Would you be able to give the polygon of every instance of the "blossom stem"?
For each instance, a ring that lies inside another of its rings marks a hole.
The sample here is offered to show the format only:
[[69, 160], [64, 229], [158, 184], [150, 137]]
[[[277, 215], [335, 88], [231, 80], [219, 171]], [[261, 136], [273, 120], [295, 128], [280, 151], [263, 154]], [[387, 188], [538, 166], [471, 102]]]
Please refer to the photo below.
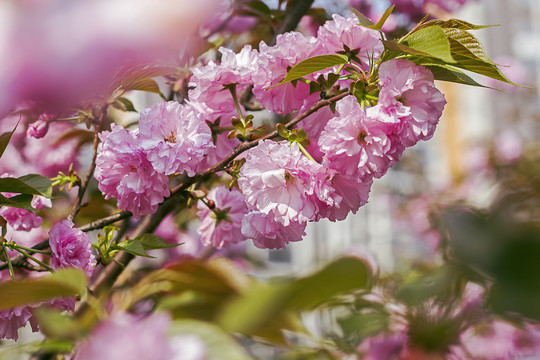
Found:
[[4, 253], [6, 260], [6, 261], [8, 265], [9, 272], [12, 279], [15, 279], [15, 277], [11, 260], [7, 251], [7, 249], [5, 245], [2, 245]]
[[46, 269], [50, 271], [50, 272], [54, 272], [54, 269], [48, 265], [34, 257], [25, 251], [21, 249], [18, 247], [13, 247], [13, 250], [20, 252], [21, 254], [29, 259], [42, 266]]
[[231, 84], [227, 86], [234, 100], [235, 106], [239, 116], [239, 118], [244, 127], [246, 126], [246, 122], [241, 109], [236, 90], [236, 84]]
[[51, 255], [51, 252], [49, 251], [43, 250], [39, 250], [26, 247], [13, 243], [11, 243], [9, 247], [13, 249], [18, 248], [23, 250], [46, 255]]
[[309, 159], [315, 162], [317, 162], [305, 148], [300, 142], [297, 142], [297, 144], [302, 153]]
[[343, 64], [342, 63], [336, 71], [335, 74], [339, 74], [348, 63], [344, 63]]

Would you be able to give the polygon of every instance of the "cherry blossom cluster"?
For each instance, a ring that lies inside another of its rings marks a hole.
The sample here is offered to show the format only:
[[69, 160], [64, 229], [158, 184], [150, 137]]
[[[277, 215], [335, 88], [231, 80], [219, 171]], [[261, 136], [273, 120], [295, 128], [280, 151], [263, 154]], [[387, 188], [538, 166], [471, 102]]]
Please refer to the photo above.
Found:
[[[352, 89], [358, 81], [371, 89], [369, 94], [350, 92], [335, 104], [335, 111], [325, 107], [304, 120], [309, 146], [299, 141], [263, 140], [245, 154], [245, 163], [238, 174], [238, 189], [214, 188], [199, 202], [200, 234], [203, 243], [218, 248], [250, 238], [260, 248], [283, 248], [288, 242], [301, 240], [307, 223], [325, 218], [340, 221], [366, 203], [373, 179], [382, 177], [400, 157], [405, 148], [432, 137], [445, 103], [444, 95], [435, 87], [432, 72], [406, 59], [379, 61], [384, 49], [380, 32], [361, 26], [356, 17], [345, 18], [335, 15], [320, 28], [316, 37], [307, 37], [297, 32], [291, 32], [278, 36], [274, 47], [261, 43], [258, 51], [247, 45], [237, 53], [220, 47], [221, 60], [198, 64], [191, 69], [189, 101], [184, 105], [173, 102], [162, 102], [142, 112], [138, 129], [129, 131], [114, 124], [110, 131], [102, 132], [95, 176], [106, 198], [116, 197], [120, 208], [132, 211], [135, 216], [152, 213], [169, 193], [167, 175], [180, 174], [191, 176], [224, 158], [241, 140], [216, 129], [232, 126], [245, 118], [247, 111], [238, 98], [250, 92], [264, 108], [278, 114], [301, 113], [313, 107], [321, 98], [321, 93], [310, 89], [310, 84], [332, 73], [339, 76], [333, 90], [339, 93]], [[330, 68], [304, 77], [303, 81], [288, 82], [275, 87], [296, 64], [311, 57], [330, 54], [346, 54], [358, 75], [354, 80], [344, 68]]]

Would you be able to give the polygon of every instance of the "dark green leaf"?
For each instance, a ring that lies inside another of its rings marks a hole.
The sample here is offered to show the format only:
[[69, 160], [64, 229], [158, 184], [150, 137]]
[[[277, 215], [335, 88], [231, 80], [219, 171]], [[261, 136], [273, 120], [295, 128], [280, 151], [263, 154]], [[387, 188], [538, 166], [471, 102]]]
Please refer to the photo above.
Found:
[[120, 97], [116, 99], [116, 101], [111, 105], [116, 108], [123, 111], [137, 112], [137, 111], [134, 107], [133, 103], [128, 99], [123, 97]]
[[[473, 58], [477, 58], [485, 62], [490, 64], [494, 64], [489, 58], [486, 53], [483, 47], [477, 39], [473, 35], [466, 31], [459, 29], [450, 28], [448, 29], [444, 29], [445, 34], [450, 42], [451, 49], [450, 49], [453, 54], [458, 53], [464, 56]], [[468, 52], [464, 52], [461, 47], [456, 47], [458, 43], [460, 46], [465, 47]]]
[[8, 198], [0, 194], [0, 206], [6, 206], [19, 208], [27, 210], [33, 212], [37, 210], [31, 206], [31, 202], [34, 196], [27, 194], [18, 195]]
[[8, 145], [10, 140], [18, 125], [18, 122], [14, 129], [10, 132], [7, 132], [0, 135], [0, 159]]
[[114, 249], [118, 249], [123, 250], [133, 255], [138, 256], [151, 258], [155, 258], [154, 257], [147, 254], [145, 249], [141, 243], [139, 241], [135, 240], [127, 240], [120, 243], [119, 243], [115, 246], [113, 246]]
[[40, 195], [50, 198], [52, 193], [52, 188], [50, 179], [46, 177], [40, 175], [34, 174], [30, 174], [17, 178], [0, 178], [0, 192], [6, 192], [22, 194]]
[[181, 244], [170, 244], [166, 242], [158, 236], [153, 234], [142, 234], [138, 236], [132, 241], [138, 241], [145, 250], [163, 249], [168, 248], [173, 248], [178, 246]]
[[422, 64], [425, 66], [433, 73], [435, 80], [451, 82], [467, 85], [482, 87], [487, 87], [478, 83], [467, 75], [457, 69], [451, 67], [447, 65], [441, 65], [435, 64], [431, 65], [427, 64]]
[[9, 309], [16, 306], [39, 303], [39, 302], [57, 297], [64, 297], [78, 295], [83, 295], [86, 291], [87, 276], [81, 269], [70, 268], [68, 269], [61, 269], [56, 272], [44, 277], [36, 279], [27, 279], [7, 281], [0, 283], [0, 309]]
[[297, 309], [305, 309], [312, 308], [332, 298], [337, 295], [365, 288], [368, 284], [369, 276], [369, 272], [368, 268], [364, 262], [358, 258], [352, 257], [343, 257], [333, 262], [318, 272], [308, 277], [303, 278], [292, 284], [293, 295], [288, 304], [289, 307]]
[[262, 1], [254, 0], [256, 1], [251, 1], [246, 4], [248, 8], [252, 9], [259, 13], [266, 15], [270, 15], [271, 11], [269, 7]]
[[306, 75], [307, 75], [339, 65], [348, 63], [348, 58], [344, 55], [335, 54], [333, 55], [323, 55], [312, 57], [302, 61], [290, 69], [286, 77], [280, 82], [268, 88], [269, 89], [279, 85], [299, 79]]
[[420, 29], [410, 34], [403, 39], [403, 43], [409, 47], [426, 54], [429, 56], [440, 59], [448, 63], [454, 63], [456, 62], [452, 56], [450, 49], [450, 44], [444, 31], [440, 26], [431, 26], [429, 27]]

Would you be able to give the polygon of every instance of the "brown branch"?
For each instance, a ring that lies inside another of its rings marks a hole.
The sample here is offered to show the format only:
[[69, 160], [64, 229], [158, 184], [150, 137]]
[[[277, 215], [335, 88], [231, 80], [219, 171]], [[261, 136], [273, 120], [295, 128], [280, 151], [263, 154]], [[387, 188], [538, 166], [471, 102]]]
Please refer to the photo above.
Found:
[[94, 125], [95, 130], [93, 142], [93, 150], [91, 162], [88, 170], [84, 179], [79, 187], [79, 189], [76, 202], [69, 216], [68, 215], [68, 220], [72, 221], [76, 217], [82, 206], [82, 200], [87, 189], [90, 181], [93, 175], [96, 165], [97, 152], [98, 148], [99, 140], [98, 134], [100, 130], [102, 122], [106, 114], [108, 107], [108, 103], [100, 109], [100, 113], [99, 117], [97, 121]]
[[299, 22], [303, 16], [307, 14], [312, 5], [315, 0], [295, 0], [287, 11], [282, 21], [277, 28], [272, 38], [269, 43], [270, 47], [271, 46], [275, 45], [276, 41], [278, 35], [287, 32], [295, 30]]

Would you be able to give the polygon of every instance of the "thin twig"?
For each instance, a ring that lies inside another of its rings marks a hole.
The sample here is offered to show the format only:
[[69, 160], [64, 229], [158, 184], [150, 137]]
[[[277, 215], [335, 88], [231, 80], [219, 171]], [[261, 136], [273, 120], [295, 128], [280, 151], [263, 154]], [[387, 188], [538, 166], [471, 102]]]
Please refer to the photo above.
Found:
[[76, 217], [82, 206], [82, 201], [85, 193], [88, 187], [90, 181], [92, 177], [96, 166], [96, 162], [99, 139], [98, 135], [101, 127], [102, 122], [104, 118], [108, 108], [108, 103], [101, 108], [99, 117], [97, 123], [93, 124], [95, 129], [93, 143], [93, 150], [91, 162], [85, 177], [79, 187], [79, 189], [76, 202], [69, 216], [68, 215], [68, 220], [72, 221]]
[[309, 10], [313, 4], [314, 0], [295, 0], [286, 12], [284, 17], [282, 21], [277, 28], [269, 44], [271, 46], [275, 45], [277, 36], [286, 32], [292, 31], [296, 29], [301, 18], [306, 15]]

